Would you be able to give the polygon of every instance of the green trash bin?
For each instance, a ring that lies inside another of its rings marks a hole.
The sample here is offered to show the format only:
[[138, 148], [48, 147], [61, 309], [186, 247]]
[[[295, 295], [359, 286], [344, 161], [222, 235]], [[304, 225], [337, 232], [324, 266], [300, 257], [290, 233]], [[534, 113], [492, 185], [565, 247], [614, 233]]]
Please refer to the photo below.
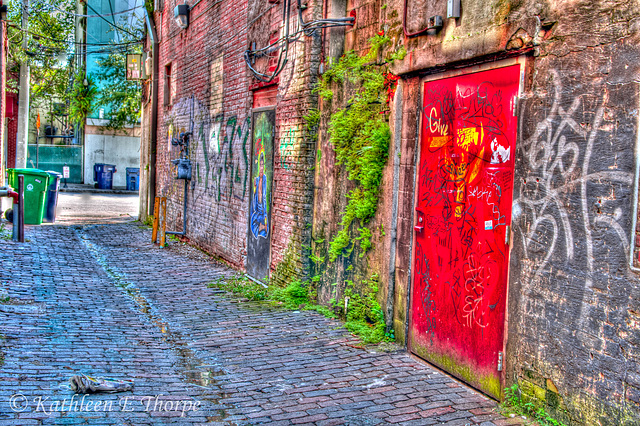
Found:
[[42, 224], [45, 208], [45, 203], [49, 180], [49, 174], [42, 170], [29, 168], [23, 169], [8, 169], [9, 185], [17, 191], [18, 187], [18, 175], [24, 175], [24, 224], [37, 225]]

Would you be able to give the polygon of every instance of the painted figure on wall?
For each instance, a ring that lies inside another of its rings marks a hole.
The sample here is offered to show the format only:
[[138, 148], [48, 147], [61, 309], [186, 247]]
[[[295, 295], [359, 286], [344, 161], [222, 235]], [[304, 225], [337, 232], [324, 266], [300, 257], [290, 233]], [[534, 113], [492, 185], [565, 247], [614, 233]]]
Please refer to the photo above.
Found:
[[269, 276], [270, 252], [271, 202], [271, 194], [274, 174], [273, 167], [275, 132], [275, 110], [255, 110], [252, 115], [251, 164], [251, 177], [249, 187], [250, 195], [249, 199], [247, 253], [247, 274], [258, 280], [262, 280]]
[[[259, 172], [253, 183], [253, 197], [251, 201], [251, 220], [250, 224], [252, 233], [255, 238], [267, 238], [269, 230], [268, 217], [267, 192], [267, 178], [264, 172], [265, 161], [264, 152], [262, 151], [259, 155]], [[261, 140], [257, 143], [261, 144]]]

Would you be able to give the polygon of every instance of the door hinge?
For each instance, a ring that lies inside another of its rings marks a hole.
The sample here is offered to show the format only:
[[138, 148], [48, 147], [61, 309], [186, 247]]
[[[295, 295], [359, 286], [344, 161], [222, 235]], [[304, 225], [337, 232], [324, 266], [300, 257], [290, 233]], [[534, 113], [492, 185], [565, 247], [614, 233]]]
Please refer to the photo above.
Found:
[[503, 352], [498, 352], [498, 360], [497, 369], [498, 371], [502, 371], [503, 367]]
[[512, 106], [513, 116], [518, 116], [518, 111], [520, 98], [518, 96], [514, 96], [512, 100]]
[[505, 245], [509, 245], [510, 243], [510, 235], [511, 233], [510, 226], [506, 225], [508, 226], [505, 226]]

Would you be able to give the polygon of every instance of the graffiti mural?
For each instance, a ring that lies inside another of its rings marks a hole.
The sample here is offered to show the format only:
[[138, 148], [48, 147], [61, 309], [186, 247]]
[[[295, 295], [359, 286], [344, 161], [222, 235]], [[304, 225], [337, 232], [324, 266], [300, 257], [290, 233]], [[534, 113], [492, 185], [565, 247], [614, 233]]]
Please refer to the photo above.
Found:
[[[196, 99], [187, 98], [179, 101], [173, 107], [165, 122], [168, 147], [172, 138], [182, 132], [193, 130], [190, 152], [190, 156], [195, 168], [195, 181], [202, 185], [197, 187], [198, 196], [203, 195], [213, 195], [218, 202], [232, 198], [245, 201], [247, 193], [249, 173], [248, 145], [249, 131], [251, 121], [249, 116], [242, 120], [234, 115], [226, 117], [221, 113], [211, 117], [209, 109]], [[178, 152], [172, 152], [172, 158], [177, 158]]]
[[262, 110], [253, 112], [253, 128], [251, 144], [251, 172], [247, 256], [247, 273], [254, 278], [261, 280], [269, 275], [270, 245], [271, 188], [273, 177], [273, 153], [275, 130], [275, 110]]
[[296, 134], [296, 128], [289, 128], [281, 138], [280, 140], [279, 151], [280, 160], [279, 163], [281, 169], [288, 170], [290, 167], [290, 157], [294, 154], [295, 150]]
[[427, 82], [424, 87], [419, 172], [416, 202], [414, 283], [412, 291], [411, 350], [492, 395], [500, 397], [501, 388], [497, 360], [503, 344], [508, 262], [508, 243], [513, 185], [514, 153], [517, 131], [516, 98], [519, 88], [520, 65]]
[[[213, 193], [218, 201], [233, 197], [239, 200], [244, 200], [246, 196], [249, 170], [248, 152], [247, 148], [250, 124], [250, 116], [240, 123], [237, 116], [231, 116], [225, 119], [224, 115], [220, 114], [211, 119], [209, 123], [202, 122], [198, 135], [204, 159], [204, 189]], [[238, 147], [242, 148], [242, 156], [237, 151]]]

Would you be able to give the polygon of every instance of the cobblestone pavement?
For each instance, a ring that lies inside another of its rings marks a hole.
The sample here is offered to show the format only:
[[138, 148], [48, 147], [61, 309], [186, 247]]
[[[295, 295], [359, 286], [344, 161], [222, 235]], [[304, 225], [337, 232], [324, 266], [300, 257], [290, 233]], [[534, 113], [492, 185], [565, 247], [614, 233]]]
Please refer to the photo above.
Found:
[[[0, 425], [63, 424], [107, 425], [186, 424], [279, 424], [357, 425], [398, 424], [497, 425], [517, 423], [517, 418], [506, 419], [492, 412], [496, 403], [402, 352], [386, 353], [360, 349], [357, 341], [338, 322], [307, 311], [290, 311], [239, 301], [204, 284], [233, 272], [194, 249], [174, 245], [162, 250], [150, 245], [150, 232], [132, 223], [125, 224], [29, 227], [25, 245], [0, 240], [0, 354], [0, 420]], [[73, 396], [66, 384], [72, 375], [83, 374], [135, 380], [133, 392]]]

